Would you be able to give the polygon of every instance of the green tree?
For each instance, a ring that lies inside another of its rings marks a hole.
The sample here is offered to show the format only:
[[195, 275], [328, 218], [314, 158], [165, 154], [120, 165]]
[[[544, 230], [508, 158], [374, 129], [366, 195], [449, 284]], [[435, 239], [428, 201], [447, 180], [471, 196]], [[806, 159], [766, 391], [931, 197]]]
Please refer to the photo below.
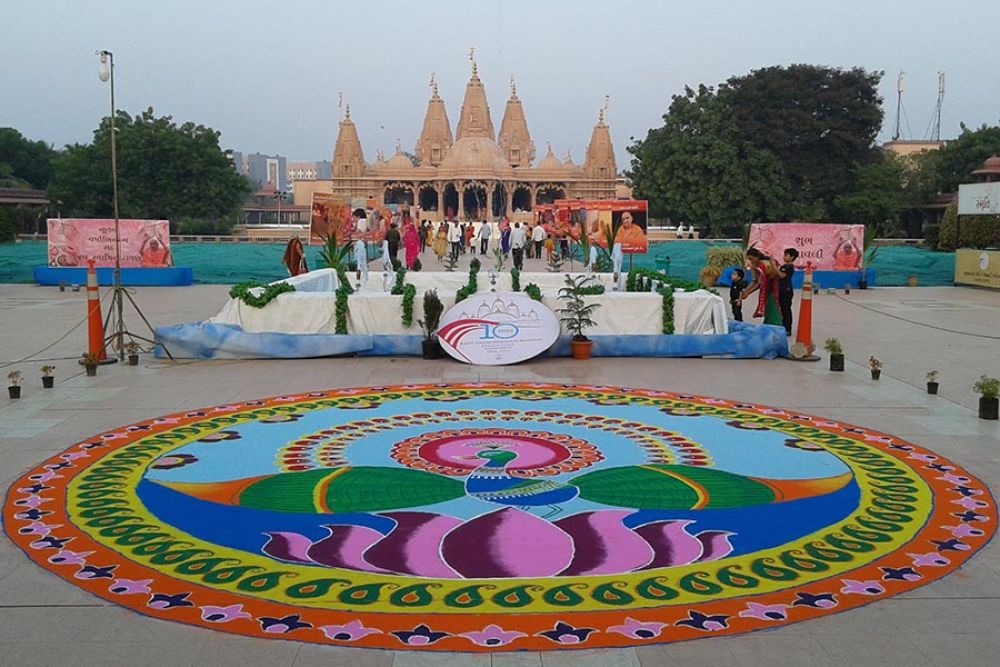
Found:
[[[230, 161], [219, 146], [219, 133], [207, 127], [188, 122], [178, 126], [169, 116], [158, 118], [151, 107], [135, 118], [120, 110], [116, 117], [118, 164], [119, 217], [178, 220], [182, 218], [218, 219], [236, 216], [243, 201], [252, 189], [248, 180], [234, 170]], [[55, 160], [55, 178], [49, 190], [50, 200], [61, 201], [64, 209], [81, 216], [108, 216], [112, 214], [110, 119], [105, 118], [95, 132], [92, 144], [70, 146]]]
[[630, 176], [636, 196], [648, 199], [653, 214], [710, 228], [713, 236], [754, 221], [770, 219], [780, 214], [780, 207], [786, 196], [786, 187], [779, 162], [772, 154], [758, 149], [741, 136], [730, 109], [711, 88], [701, 85], [697, 91], [686, 87], [684, 95], [676, 95], [663, 119], [665, 125], [650, 131], [644, 140], [634, 142], [628, 149], [632, 156]]
[[1000, 126], [982, 126], [976, 130], [971, 130], [962, 123], [960, 135], [954, 140], [947, 142], [942, 148], [927, 155], [927, 159], [935, 173], [935, 185], [939, 193], [957, 192], [959, 184], [972, 182], [971, 172], [980, 168], [985, 160], [995, 154], [1000, 154]]
[[852, 192], [835, 197], [835, 206], [842, 213], [845, 222], [860, 223], [870, 227], [878, 227], [887, 233], [898, 228], [898, 215], [904, 204], [904, 184], [907, 173], [906, 164], [898, 157], [893, 154], [884, 152], [871, 164], [855, 164], [854, 175], [855, 186]]
[[731, 78], [719, 88], [719, 96], [731, 110], [742, 137], [760, 149], [777, 156], [790, 187], [791, 205], [790, 216], [809, 218], [829, 218], [835, 213], [834, 204], [836, 197], [852, 191], [858, 172], [854, 165], [865, 165], [876, 161], [878, 152], [873, 143], [884, 118], [877, 88], [883, 72], [868, 72], [861, 68], [843, 69], [797, 64], [786, 67], [769, 67], [753, 71], [748, 75]]
[[3, 183], [2, 187], [30, 187], [38, 189], [46, 189], [51, 181], [53, 173], [52, 162], [56, 152], [42, 141], [32, 141], [26, 138], [18, 131], [12, 128], [0, 128], [0, 179]]

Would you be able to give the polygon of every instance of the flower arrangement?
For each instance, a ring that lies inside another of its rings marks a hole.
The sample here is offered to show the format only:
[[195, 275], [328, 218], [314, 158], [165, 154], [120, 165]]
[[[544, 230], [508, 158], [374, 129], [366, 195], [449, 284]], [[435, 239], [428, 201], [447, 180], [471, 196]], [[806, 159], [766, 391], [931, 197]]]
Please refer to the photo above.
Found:
[[824, 344], [824, 348], [829, 354], [843, 356], [843, 349], [838, 339], [834, 338], [828, 338]]
[[56, 366], [48, 365], [44, 365], [39, 369], [43, 377], [51, 377], [52, 373]]
[[926, 375], [926, 379], [928, 383], [937, 383], [939, 376], [939, 372], [936, 370], [931, 370]]
[[875, 371], [880, 371], [882, 368], [882, 362], [874, 356], [870, 356], [869, 361], [869, 366], [870, 370]]
[[7, 377], [9, 382], [9, 386], [14, 387], [19, 387], [21, 383], [22, 379], [22, 373], [18, 370], [8, 372]]
[[525, 294], [526, 294], [533, 300], [540, 302], [542, 301], [542, 294], [541, 290], [537, 285], [533, 283], [529, 283], [524, 289]]

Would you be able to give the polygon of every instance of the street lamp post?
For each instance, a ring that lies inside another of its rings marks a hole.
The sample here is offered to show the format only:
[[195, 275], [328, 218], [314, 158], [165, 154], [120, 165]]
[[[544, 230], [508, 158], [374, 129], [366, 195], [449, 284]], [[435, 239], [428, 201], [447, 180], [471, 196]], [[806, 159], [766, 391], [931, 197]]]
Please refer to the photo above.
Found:
[[116, 247], [114, 276], [113, 280], [115, 294], [113, 306], [116, 310], [117, 318], [117, 326], [114, 335], [119, 361], [124, 362], [124, 330], [121, 273], [120, 231], [117, 168], [116, 131], [115, 123], [116, 117], [116, 110], [114, 92], [114, 68], [113, 53], [106, 50], [99, 50], [95, 53], [100, 57], [100, 66], [98, 72], [99, 79], [103, 82], [110, 82], [110, 98], [111, 110], [110, 117], [113, 211], [115, 226], [115, 243]]

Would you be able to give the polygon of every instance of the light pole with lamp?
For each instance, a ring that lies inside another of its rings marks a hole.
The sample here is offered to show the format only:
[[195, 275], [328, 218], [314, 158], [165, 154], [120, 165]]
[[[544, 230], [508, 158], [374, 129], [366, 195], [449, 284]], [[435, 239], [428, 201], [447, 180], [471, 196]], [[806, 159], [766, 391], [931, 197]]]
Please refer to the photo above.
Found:
[[[118, 361], [124, 362], [125, 356], [124, 337], [136, 338], [155, 344], [153, 340], [136, 335], [125, 329], [123, 299], [126, 295], [141, 318], [152, 333], [153, 328], [135, 302], [122, 286], [121, 277], [121, 243], [117, 171], [116, 128], [116, 110], [114, 94], [114, 66], [113, 53], [107, 50], [98, 50], [94, 53], [101, 59], [97, 77], [103, 82], [110, 82], [110, 95], [111, 113], [110, 117], [112, 188], [113, 211], [115, 226], [115, 261], [113, 279], [114, 298], [109, 319], [113, 321], [112, 327], [113, 333], [108, 337], [115, 341], [114, 345], [117, 349]], [[168, 357], [172, 358], [168, 350], [163, 347]]]
[[120, 256], [120, 230], [118, 196], [117, 171], [116, 132], [115, 124], [116, 110], [114, 94], [114, 68], [113, 53], [107, 50], [99, 50], [95, 53], [101, 58], [98, 73], [99, 79], [103, 82], [110, 82], [110, 102], [111, 106], [110, 121], [113, 213], [115, 224], [115, 264], [113, 280], [115, 294], [113, 304], [117, 319], [117, 325], [114, 334], [115, 344], [118, 350], [119, 360], [124, 362], [124, 335]]

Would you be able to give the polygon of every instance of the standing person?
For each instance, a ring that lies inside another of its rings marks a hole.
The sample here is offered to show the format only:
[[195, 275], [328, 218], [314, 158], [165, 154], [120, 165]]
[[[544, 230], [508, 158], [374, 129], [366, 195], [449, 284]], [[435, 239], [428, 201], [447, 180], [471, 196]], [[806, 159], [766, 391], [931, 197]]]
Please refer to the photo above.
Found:
[[758, 304], [753, 317], [763, 317], [763, 323], [770, 325], [782, 325], [782, 320], [778, 302], [778, 286], [779, 278], [778, 269], [773, 261], [756, 248], [750, 248], [747, 252], [747, 257], [753, 277], [753, 282], [743, 290], [742, 297], [744, 299], [754, 292], [759, 292]]
[[521, 270], [523, 265], [524, 246], [526, 242], [526, 236], [525, 232], [522, 228], [520, 222], [516, 222], [510, 236], [510, 243], [513, 260], [514, 268]]
[[487, 254], [491, 233], [491, 226], [488, 221], [484, 220], [479, 229], [478, 235], [480, 246], [480, 254], [484, 256]]
[[457, 221], [452, 220], [448, 222], [447, 239], [450, 246], [450, 251], [453, 258], [457, 261], [460, 248], [461, 230]]
[[473, 223], [470, 221], [467, 225], [464, 234], [464, 245], [469, 248], [471, 254], [475, 255], [475, 247], [473, 243], [473, 236], [474, 232]]
[[400, 234], [397, 228], [397, 222], [390, 222], [388, 232], [387, 230], [385, 239], [388, 243], [388, 245], [390, 260], [394, 269], [400, 266], [397, 256], [401, 240]]
[[742, 290], [747, 287], [744, 276], [744, 270], [740, 268], [735, 268], [731, 271], [730, 286], [730, 303], [734, 320], [742, 322]]
[[419, 235], [413, 222], [408, 219], [404, 226], [403, 239], [403, 243], [405, 250], [405, 260], [407, 269], [412, 270], [420, 249]]
[[794, 248], [785, 248], [783, 255], [784, 264], [778, 269], [779, 275], [778, 298], [782, 321], [788, 336], [792, 334], [792, 303], [794, 291], [792, 284], [792, 277], [795, 272], [794, 263], [800, 253]]
[[535, 249], [535, 257], [541, 260], [542, 254], [542, 246], [547, 237], [547, 235], [540, 221], [534, 228], [532, 232], [531, 239]]
[[511, 228], [508, 220], [504, 219], [501, 225], [501, 234], [500, 238], [501, 242], [501, 251], [505, 257], [510, 253], [510, 246]]
[[433, 243], [433, 249], [439, 262], [443, 262], [443, 258], [446, 253], [448, 248], [447, 233], [447, 227], [446, 223], [442, 222], [438, 226]]
[[425, 251], [428, 244], [428, 221], [425, 219], [421, 221], [418, 231], [419, 251], [421, 254]]

